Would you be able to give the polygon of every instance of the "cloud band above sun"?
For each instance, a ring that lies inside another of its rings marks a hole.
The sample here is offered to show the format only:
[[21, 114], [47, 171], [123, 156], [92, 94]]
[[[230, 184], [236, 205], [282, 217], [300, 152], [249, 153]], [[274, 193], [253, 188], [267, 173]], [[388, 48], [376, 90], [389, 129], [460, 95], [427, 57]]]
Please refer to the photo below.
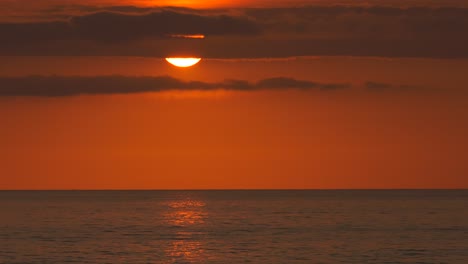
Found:
[[88, 8], [68, 16], [63, 13], [58, 16], [20, 22], [16, 21], [4, 21], [0, 23], [0, 55], [30, 55], [53, 56], [58, 55], [143, 56], [164, 58], [172, 54], [194, 54], [198, 57], [209, 58], [281, 58], [295, 56], [364, 56], [397, 57], [458, 58], [468, 58], [468, 35], [465, 31], [468, 26], [468, 8], [460, 7], [445, 8], [433, 7], [421, 7], [417, 8], [374, 6], [309, 6], [298, 8], [264, 8], [199, 10], [178, 8], [101, 7]]

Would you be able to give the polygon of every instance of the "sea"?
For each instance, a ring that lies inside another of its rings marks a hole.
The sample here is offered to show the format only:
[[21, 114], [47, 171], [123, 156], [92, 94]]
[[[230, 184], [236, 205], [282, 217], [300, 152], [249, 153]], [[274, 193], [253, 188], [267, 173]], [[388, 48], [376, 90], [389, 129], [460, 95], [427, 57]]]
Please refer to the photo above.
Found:
[[132, 263], [331, 263], [468, 263], [468, 190], [210, 190], [202, 191], [0, 191], [0, 263]]

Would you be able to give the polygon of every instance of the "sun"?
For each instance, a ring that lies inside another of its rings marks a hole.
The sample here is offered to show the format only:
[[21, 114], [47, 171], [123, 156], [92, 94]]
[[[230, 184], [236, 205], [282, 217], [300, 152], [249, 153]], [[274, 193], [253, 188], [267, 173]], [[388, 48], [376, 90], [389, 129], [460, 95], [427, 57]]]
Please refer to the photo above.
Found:
[[189, 67], [194, 65], [201, 61], [201, 58], [166, 58], [166, 61], [175, 66], [180, 67]]

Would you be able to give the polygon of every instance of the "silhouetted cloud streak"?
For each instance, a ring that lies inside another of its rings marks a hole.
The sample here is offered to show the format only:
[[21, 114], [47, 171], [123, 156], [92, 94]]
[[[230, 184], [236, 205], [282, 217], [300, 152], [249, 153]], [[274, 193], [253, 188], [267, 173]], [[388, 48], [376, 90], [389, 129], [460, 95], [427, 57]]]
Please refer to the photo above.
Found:
[[425, 91], [434, 90], [436, 89], [431, 89], [427, 87], [403, 84], [393, 84], [369, 81], [364, 84], [364, 86], [368, 91], [377, 92], [399, 92], [420, 91]]
[[351, 86], [347, 84], [319, 83], [283, 77], [266, 79], [253, 83], [243, 80], [227, 80], [219, 82], [183, 81], [169, 76], [149, 77], [104, 76], [90, 77], [38, 76], [29, 76], [25, 77], [0, 77], [0, 96], [28, 96], [51, 97], [87, 95], [123, 94], [170, 91], [194, 91], [230, 90], [245, 91], [270, 90], [299, 89], [307, 90], [312, 89], [324, 90], [343, 89]]

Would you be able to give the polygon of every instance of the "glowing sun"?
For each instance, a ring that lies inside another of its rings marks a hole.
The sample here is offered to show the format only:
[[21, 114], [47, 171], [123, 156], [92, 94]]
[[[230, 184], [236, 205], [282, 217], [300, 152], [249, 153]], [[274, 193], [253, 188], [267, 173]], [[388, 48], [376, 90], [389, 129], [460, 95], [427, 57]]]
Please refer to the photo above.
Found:
[[166, 61], [175, 66], [180, 67], [189, 67], [194, 65], [201, 61], [201, 58], [166, 58]]

